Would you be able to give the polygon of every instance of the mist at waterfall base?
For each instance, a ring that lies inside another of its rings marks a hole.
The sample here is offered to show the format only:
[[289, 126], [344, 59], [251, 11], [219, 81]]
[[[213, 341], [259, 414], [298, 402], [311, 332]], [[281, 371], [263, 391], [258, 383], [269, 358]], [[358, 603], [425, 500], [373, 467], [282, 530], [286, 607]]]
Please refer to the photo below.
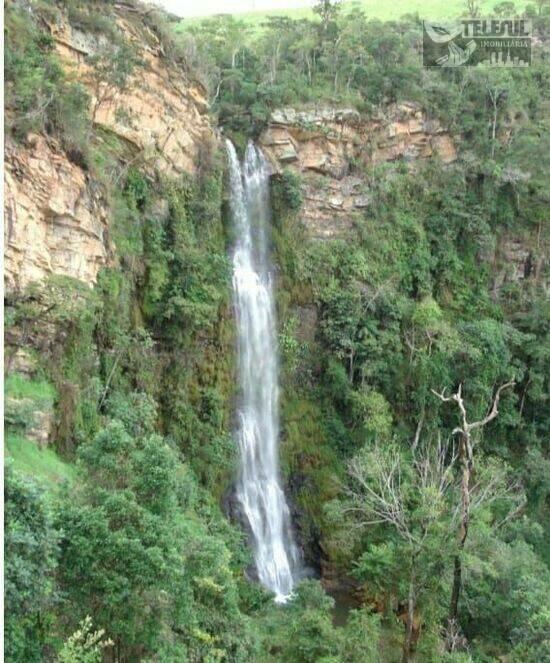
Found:
[[289, 510], [280, 481], [278, 453], [279, 425], [278, 361], [275, 308], [269, 256], [269, 168], [261, 151], [252, 143], [248, 143], [242, 167], [232, 143], [227, 141], [230, 189], [230, 203], [235, 235], [233, 255], [233, 292], [238, 338], [238, 370], [240, 393], [237, 437], [240, 455], [240, 469], [235, 491], [240, 510], [250, 531], [256, 569], [259, 582], [274, 593], [276, 602], [285, 602], [291, 594], [301, 566], [300, 554], [294, 540]]

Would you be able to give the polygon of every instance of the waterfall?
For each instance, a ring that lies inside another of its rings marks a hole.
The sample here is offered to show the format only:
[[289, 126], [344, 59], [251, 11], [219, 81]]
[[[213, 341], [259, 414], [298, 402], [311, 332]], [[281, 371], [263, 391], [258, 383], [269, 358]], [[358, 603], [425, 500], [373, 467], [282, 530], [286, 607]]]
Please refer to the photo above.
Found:
[[269, 171], [264, 155], [252, 143], [248, 144], [242, 169], [232, 143], [227, 141], [230, 175], [230, 202], [236, 238], [233, 253], [233, 288], [238, 336], [238, 370], [241, 399], [238, 414], [238, 442], [240, 454], [240, 470], [236, 488], [236, 496], [250, 529], [258, 578], [262, 585], [274, 592], [278, 602], [284, 602], [292, 592], [294, 575], [299, 565], [299, 553], [293, 537], [288, 506], [280, 483], [278, 455], [279, 421], [278, 366], [275, 310], [268, 248], [269, 228]]

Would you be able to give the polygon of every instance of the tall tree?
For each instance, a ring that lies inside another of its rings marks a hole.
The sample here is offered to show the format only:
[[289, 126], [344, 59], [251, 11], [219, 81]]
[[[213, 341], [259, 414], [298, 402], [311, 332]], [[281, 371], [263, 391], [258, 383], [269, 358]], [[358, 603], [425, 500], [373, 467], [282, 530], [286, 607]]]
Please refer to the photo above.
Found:
[[59, 533], [54, 526], [52, 514], [44, 495], [36, 485], [8, 466], [5, 473], [4, 491], [5, 509], [4, 518], [5, 522], [4, 547], [5, 560], [4, 577], [5, 583], [4, 594], [6, 606], [4, 652], [7, 661], [31, 663], [43, 660], [43, 649], [48, 633], [48, 610], [52, 610], [55, 597], [53, 575], [57, 562]]
[[327, 32], [330, 24], [335, 22], [341, 10], [341, 0], [318, 0], [316, 4], [313, 8], [313, 10], [321, 19], [322, 26], [324, 32]]
[[[435, 569], [439, 568], [451, 535], [453, 514], [451, 495], [453, 488], [453, 469], [456, 458], [451, 449], [440, 441], [434, 445], [422, 445], [412, 450], [412, 463], [396, 445], [377, 445], [372, 449], [365, 448], [348, 463], [349, 480], [344, 489], [345, 498], [339, 510], [344, 517], [351, 520], [355, 528], [383, 527], [396, 535], [399, 542], [400, 567], [407, 576], [407, 587], [405, 629], [402, 657], [404, 663], [411, 661], [413, 654], [413, 642], [418, 602], [433, 578], [439, 576]], [[358, 563], [368, 568], [372, 563], [367, 552]]]
[[462, 581], [462, 564], [460, 554], [467, 540], [472, 508], [472, 479], [474, 468], [474, 443], [472, 435], [473, 431], [481, 429], [497, 417], [500, 398], [502, 391], [515, 385], [515, 381], [511, 380], [498, 387], [488, 414], [483, 418], [474, 422], [469, 422], [467, 413], [462, 394], [462, 384], [460, 384], [456, 393], [446, 397], [444, 392], [440, 393], [431, 390], [442, 402], [452, 402], [456, 403], [460, 416], [461, 424], [453, 430], [453, 435], [457, 434], [459, 438], [458, 455], [461, 473], [460, 486], [460, 520], [457, 539], [459, 552], [454, 559], [454, 566], [453, 581], [448, 620], [448, 630], [450, 635], [458, 631], [458, 607]]

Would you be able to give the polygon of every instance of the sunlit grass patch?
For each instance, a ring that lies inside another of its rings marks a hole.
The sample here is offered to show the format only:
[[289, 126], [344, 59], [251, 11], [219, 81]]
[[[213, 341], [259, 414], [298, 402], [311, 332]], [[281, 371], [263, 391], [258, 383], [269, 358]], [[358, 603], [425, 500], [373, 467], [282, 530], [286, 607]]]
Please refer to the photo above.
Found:
[[51, 486], [67, 481], [71, 482], [75, 478], [76, 470], [74, 465], [61, 459], [53, 449], [49, 448], [41, 449], [37, 443], [20, 435], [7, 432], [5, 439], [5, 459], [11, 459], [12, 467], [40, 482]]
[[51, 404], [55, 398], [56, 393], [54, 388], [48, 381], [31, 379], [24, 375], [19, 373], [15, 373], [6, 377], [5, 382], [5, 392], [8, 397], [19, 399], [27, 398], [41, 404]]

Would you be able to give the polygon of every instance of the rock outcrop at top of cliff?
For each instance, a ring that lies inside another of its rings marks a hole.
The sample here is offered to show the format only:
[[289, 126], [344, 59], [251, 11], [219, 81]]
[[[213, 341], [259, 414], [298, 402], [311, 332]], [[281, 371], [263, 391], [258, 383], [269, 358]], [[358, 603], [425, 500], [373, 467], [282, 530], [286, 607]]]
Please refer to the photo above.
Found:
[[[30, 135], [22, 145], [6, 140], [5, 187], [5, 279], [7, 292], [19, 291], [33, 281], [40, 281], [52, 274], [73, 277], [91, 285], [96, 281], [98, 272], [115, 252], [109, 238], [109, 208], [100, 184], [82, 167], [74, 163], [55, 141], [40, 135]], [[98, 86], [92, 75], [89, 57], [104, 45], [106, 38], [72, 28], [63, 18], [49, 26], [58, 56], [69, 76], [85, 85], [90, 95], [94, 127], [113, 134], [126, 145], [126, 161], [138, 164], [152, 174], [156, 172], [171, 176], [195, 172], [199, 162], [201, 146], [215, 136], [208, 115], [206, 90], [166, 57], [159, 39], [140, 20], [133, 20], [123, 9], [117, 12], [117, 24], [126, 40], [133, 44], [140, 61], [126, 85], [97, 105]]]
[[93, 123], [113, 133], [128, 143], [136, 154], [143, 153], [145, 166], [170, 175], [195, 171], [202, 142], [213, 133], [208, 113], [207, 93], [203, 86], [174, 65], [165, 57], [162, 44], [153, 32], [141, 21], [133, 20], [122, 11], [118, 14], [117, 24], [127, 41], [135, 47], [140, 63], [123, 89], [110, 94], [98, 106], [96, 97], [103, 94], [104, 85], [97, 85], [88, 59], [107, 45], [107, 36], [89, 34], [73, 28], [67, 22], [60, 22], [51, 26], [56, 49], [65, 67], [85, 84], [91, 96], [91, 106], [94, 110]]
[[377, 118], [364, 119], [356, 110], [349, 108], [324, 108], [306, 111], [297, 111], [290, 108], [277, 110], [272, 113], [269, 125], [260, 138], [260, 143], [277, 172], [287, 167], [300, 172], [303, 184], [304, 204], [302, 211], [302, 218], [311, 236], [319, 238], [332, 238], [346, 235], [353, 222], [353, 214], [370, 205], [370, 196], [362, 178], [354, 173], [363, 168], [400, 159], [409, 162], [437, 156], [444, 164], [450, 163], [457, 158], [455, 145], [448, 133], [436, 121], [428, 120], [418, 105], [410, 103], [391, 107]]

